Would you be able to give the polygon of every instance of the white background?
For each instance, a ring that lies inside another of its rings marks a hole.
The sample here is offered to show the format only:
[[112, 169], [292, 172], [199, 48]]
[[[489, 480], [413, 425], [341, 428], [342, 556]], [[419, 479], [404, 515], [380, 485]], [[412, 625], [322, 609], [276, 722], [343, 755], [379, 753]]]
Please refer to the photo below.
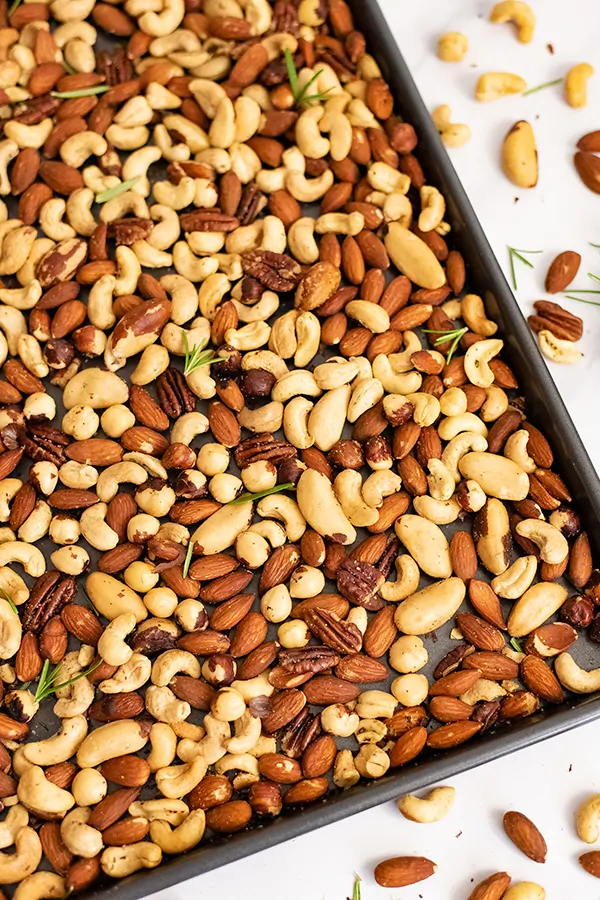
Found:
[[[533, 300], [543, 298], [544, 277], [550, 262], [560, 250], [575, 249], [584, 257], [576, 287], [595, 287], [586, 276], [588, 270], [600, 275], [600, 252], [587, 244], [600, 242], [600, 197], [588, 191], [580, 182], [571, 163], [576, 141], [586, 132], [600, 128], [600, 11], [597, 0], [530, 0], [539, 20], [532, 45], [519, 45], [510, 26], [491, 25], [488, 19], [493, 0], [379, 0], [429, 109], [446, 102], [452, 107], [454, 121], [468, 123], [473, 131], [470, 143], [450, 154], [502, 266], [507, 270], [507, 245], [545, 252], [534, 257], [536, 270], [519, 267], [517, 297], [525, 314], [531, 313]], [[362, 900], [466, 900], [475, 882], [495, 871], [508, 870], [515, 880], [534, 880], [545, 886], [549, 900], [599, 900], [600, 883], [579, 869], [576, 857], [587, 849], [574, 832], [574, 810], [587, 793], [600, 791], [600, 722], [452, 779], [458, 797], [450, 817], [435, 825], [409, 824], [390, 803], [155, 895], [162, 900], [191, 900], [197, 896], [221, 900], [342, 900], [351, 895], [354, 872], [362, 876]], [[600, 308], [566, 301], [564, 305], [584, 318], [583, 360], [575, 367], [552, 366], [552, 372], [595, 465], [600, 469], [600, 427], [598, 419]], [[472, 97], [477, 76], [486, 71], [510, 71], [525, 77], [530, 87], [561, 77], [574, 64], [586, 61], [596, 66], [598, 74], [590, 84], [588, 108], [574, 111], [565, 104], [560, 85], [526, 97], [512, 97], [480, 105]], [[516, 190], [503, 176], [498, 165], [501, 141], [509, 126], [521, 118], [530, 120], [536, 133], [540, 162], [540, 184], [532, 191]], [[425, 855], [439, 864], [436, 876], [418, 885], [396, 891], [379, 888], [371, 877], [374, 864], [392, 855]], [[501, 829], [502, 813], [515, 808], [529, 815], [544, 832], [549, 848], [546, 865], [531, 863], [511, 845]], [[471, 49], [462, 64], [444, 64], [435, 57], [437, 36], [451, 29], [468, 35]]]

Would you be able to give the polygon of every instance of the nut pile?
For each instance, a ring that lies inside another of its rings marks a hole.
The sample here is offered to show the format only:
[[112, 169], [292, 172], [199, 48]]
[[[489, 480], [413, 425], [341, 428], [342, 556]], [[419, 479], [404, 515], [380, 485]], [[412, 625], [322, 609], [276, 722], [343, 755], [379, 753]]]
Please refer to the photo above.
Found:
[[[116, 5], [84, 0], [0, 6], [1, 85], [0, 193], [18, 195], [18, 218], [2, 206], [0, 258], [0, 404], [0, 653], [4, 707], [0, 715], [0, 796], [8, 812], [0, 827], [0, 884], [20, 883], [16, 900], [87, 888], [105, 875], [118, 879], [197, 845], [206, 833], [227, 834], [366, 779], [377, 778], [429, 751], [447, 749], [563, 698], [563, 688], [583, 694], [600, 688], [600, 670], [584, 672], [567, 651], [593, 619], [600, 588], [589, 545], [545, 437], [528, 419], [513, 371], [499, 356], [503, 344], [478, 295], [465, 292], [465, 260], [446, 244], [445, 197], [422, 174], [414, 129], [393, 114], [393, 98], [344, 0], [167, 0]], [[427, 678], [425, 636], [447, 625], [457, 642]], [[35, 731], [40, 702], [59, 718], [52, 736]], [[126, 40], [126, 49], [94, 50], [102, 31]], [[36, 544], [44, 538], [52, 547], [48, 560]], [[43, 853], [53, 871], [36, 872]]]

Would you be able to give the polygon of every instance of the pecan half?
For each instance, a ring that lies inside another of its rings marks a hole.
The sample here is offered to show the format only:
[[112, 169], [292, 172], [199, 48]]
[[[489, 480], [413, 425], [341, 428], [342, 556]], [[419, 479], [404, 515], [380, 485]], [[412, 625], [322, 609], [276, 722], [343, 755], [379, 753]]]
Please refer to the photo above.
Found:
[[287, 726], [282, 733], [281, 738], [281, 747], [284, 754], [292, 758], [300, 758], [306, 749], [320, 733], [321, 729], [319, 716], [311, 713], [308, 708], [304, 708]]
[[235, 450], [235, 462], [239, 469], [243, 469], [258, 461], [267, 461], [276, 466], [288, 459], [294, 458], [297, 454], [297, 449], [287, 442], [274, 439], [271, 434], [259, 434], [240, 443]]
[[270, 289], [279, 292], [287, 292], [293, 290], [301, 276], [301, 268], [295, 260], [285, 254], [280, 254], [264, 250], [254, 250], [242, 255], [242, 265], [244, 273], [253, 277]]
[[115, 239], [116, 245], [131, 245], [137, 241], [146, 239], [150, 234], [153, 228], [153, 223], [150, 219], [142, 218], [133, 217], [117, 219], [110, 223], [108, 227], [108, 234]]
[[343, 562], [337, 572], [337, 584], [340, 594], [351, 602], [370, 610], [378, 610], [384, 606], [384, 602], [378, 595], [378, 591], [384, 581], [384, 577], [379, 569], [365, 562], [349, 558]]
[[240, 224], [239, 219], [233, 216], [228, 216], [217, 209], [200, 209], [189, 212], [180, 214], [180, 222], [182, 230], [189, 232], [230, 232], [238, 228]]
[[362, 634], [356, 625], [342, 620], [333, 614], [321, 609], [307, 609], [304, 618], [305, 622], [312, 634], [328, 646], [340, 653], [358, 652], [362, 647]]
[[159, 402], [162, 409], [170, 418], [175, 419], [186, 413], [194, 411], [196, 407], [196, 397], [186, 384], [183, 374], [177, 369], [171, 366], [159, 376], [156, 382], [156, 388]]
[[23, 613], [22, 622], [24, 629], [38, 634], [50, 619], [61, 612], [64, 607], [74, 599], [77, 589], [75, 579], [70, 576], [63, 576], [58, 570], [51, 570], [38, 578], [32, 589]]
[[280, 651], [278, 658], [281, 666], [287, 671], [297, 674], [308, 673], [316, 674], [337, 665], [340, 661], [340, 655], [331, 648], [318, 646], [308, 646], [303, 648], [284, 650]]
[[245, 226], [253, 223], [262, 209], [265, 207], [267, 201], [265, 196], [259, 189], [254, 181], [245, 186], [236, 214], [241, 226]]

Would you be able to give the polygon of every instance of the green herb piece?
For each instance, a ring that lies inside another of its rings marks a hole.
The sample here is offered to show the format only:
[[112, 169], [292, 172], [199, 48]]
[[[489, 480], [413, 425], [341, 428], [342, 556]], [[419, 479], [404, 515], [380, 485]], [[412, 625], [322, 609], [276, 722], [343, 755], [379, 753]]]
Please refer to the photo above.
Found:
[[514, 650], [520, 653], [524, 652], [523, 651], [521, 646], [518, 640], [514, 637], [510, 639], [510, 643]]
[[539, 91], [562, 83], [564, 78], [560, 78], [555, 80], [542, 84], [523, 92], [521, 96], [526, 96], [530, 95]]
[[76, 90], [59, 92], [55, 91], [49, 92], [52, 97], [63, 99], [72, 99], [81, 97], [92, 96], [104, 93], [111, 89], [109, 85], [98, 85]]
[[23, 690], [27, 690], [31, 683], [33, 683], [30, 681], [28, 681], [22, 684], [20, 689]]
[[302, 88], [300, 88], [297, 70], [296, 70], [292, 53], [289, 48], [285, 48], [284, 54], [286, 67], [289, 81], [296, 105], [313, 101], [320, 102], [325, 99], [331, 90], [331, 87], [324, 92], [318, 92], [314, 94], [308, 95], [307, 91], [316, 80], [323, 70], [318, 70], [307, 82]]
[[598, 283], [600, 283], [600, 277], [592, 273], [587, 273], [589, 278]]
[[434, 345], [436, 347], [450, 341], [452, 342], [446, 356], [446, 364], [449, 364], [452, 357], [455, 352], [462, 337], [469, 329], [466, 326], [461, 328], [446, 330], [423, 329], [423, 331], [427, 333], [437, 334], [440, 336], [434, 340]]
[[360, 877], [356, 874], [353, 887], [352, 900], [361, 900], [361, 889], [360, 887], [361, 881]]
[[596, 244], [591, 242], [588, 242], [589, 246], [591, 246], [596, 249], [600, 249], [600, 244]]
[[[588, 300], [583, 298], [570, 295], [566, 294], [564, 299], [568, 299], [583, 303], [590, 305], [600, 306], [600, 302], [596, 301]], [[600, 292], [586, 292], [589, 293], [600, 293]]]
[[8, 14], [9, 17], [13, 15], [13, 14], [20, 5], [22, 1], [23, 0], [14, 0], [14, 1], [9, 9]]
[[190, 349], [188, 344], [187, 335], [184, 331], [183, 337], [185, 350], [184, 376], [189, 375], [197, 369], [211, 364], [220, 361], [220, 357], [218, 357], [212, 349], [205, 350], [206, 342], [195, 345]]
[[135, 176], [135, 177], [102, 192], [96, 195], [95, 202], [101, 204], [107, 202], [116, 198], [128, 191], [138, 182], [141, 176]]
[[63, 67], [65, 68], [68, 73], [72, 75], [77, 74], [76, 70], [65, 60], [63, 58], [62, 63]]
[[12, 599], [8, 593], [2, 588], [0, 588], [0, 593], [3, 598], [7, 601], [13, 611], [17, 616], [19, 615], [17, 607]]
[[228, 503], [228, 505], [238, 505], [250, 501], [257, 501], [267, 496], [281, 492], [285, 490], [289, 490], [295, 488], [291, 482], [277, 485], [271, 489], [256, 493], [246, 493], [241, 495]]
[[192, 559], [193, 553], [193, 541], [190, 540], [187, 548], [186, 555], [183, 566], [182, 575], [183, 573], [183, 578], [187, 578], [189, 571]]
[[62, 663], [58, 663], [58, 665], [49, 673], [50, 663], [48, 658], [44, 663], [35, 695], [35, 701], [39, 703], [48, 696], [53, 693], [62, 688], [67, 687], [82, 678], [92, 673], [102, 664], [103, 660], [101, 659], [87, 669], [77, 674], [72, 678], [62, 683], [56, 684], [56, 680], [62, 668]]
[[518, 289], [517, 284], [514, 260], [516, 258], [530, 268], [534, 268], [533, 263], [526, 259], [522, 254], [538, 254], [544, 251], [540, 251], [518, 250], [509, 246], [508, 245], [510, 268], [513, 288], [515, 291]]

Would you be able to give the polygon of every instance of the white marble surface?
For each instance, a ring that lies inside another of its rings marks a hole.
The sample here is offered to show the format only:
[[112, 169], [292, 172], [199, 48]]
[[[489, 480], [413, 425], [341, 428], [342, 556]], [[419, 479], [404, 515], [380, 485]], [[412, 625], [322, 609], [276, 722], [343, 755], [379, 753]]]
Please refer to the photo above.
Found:
[[[379, 0], [430, 109], [441, 103], [451, 104], [455, 121], [468, 122], [473, 134], [468, 146], [450, 153], [502, 266], [508, 271], [506, 245], [545, 252], [534, 257], [536, 269], [518, 268], [518, 299], [526, 315], [535, 299], [542, 299], [545, 271], [556, 253], [567, 248], [579, 251], [584, 258], [576, 287], [593, 287], [585, 273], [600, 273], [600, 252], [587, 244], [600, 242], [600, 198], [585, 189], [574, 172], [571, 159], [576, 142], [586, 132], [600, 127], [597, 110], [600, 97], [600, 14], [596, 0], [532, 0], [539, 22], [533, 44], [519, 45], [509, 26], [492, 26], [487, 20], [492, 0]], [[362, 876], [362, 900], [466, 900], [475, 881], [494, 871], [509, 870], [515, 880], [534, 880], [545, 886], [549, 900], [596, 900], [600, 895], [600, 885], [578, 867], [577, 855], [587, 849], [576, 837], [573, 822], [575, 806], [589, 792], [600, 791], [599, 722], [453, 779], [459, 797], [449, 818], [435, 825], [423, 826], [405, 821], [390, 803], [160, 893], [156, 900], [190, 900], [198, 896], [220, 900], [340, 900], [351, 895], [354, 872]], [[566, 301], [565, 306], [585, 318], [584, 361], [573, 367], [552, 366], [552, 372], [595, 464], [600, 468], [600, 450], [597, 396], [600, 367], [594, 352], [600, 337], [600, 308]], [[486, 70], [512, 71], [524, 76], [531, 87], [561, 77], [570, 66], [583, 60], [595, 65], [599, 75], [590, 84], [589, 107], [572, 111], [564, 102], [560, 85], [525, 98], [517, 96], [484, 106], [472, 99], [476, 77]], [[501, 137], [520, 118], [530, 119], [536, 131], [540, 161], [539, 187], [529, 192], [515, 189], [501, 174], [498, 161]], [[439, 865], [437, 875], [419, 885], [398, 890], [379, 889], [372, 877], [373, 865], [389, 856], [425, 854]], [[502, 813], [515, 808], [529, 815], [543, 830], [549, 847], [548, 861], [543, 867], [527, 860], [510, 843], [501, 830]], [[464, 63], [448, 65], [435, 57], [436, 36], [448, 30], [459, 30], [469, 36], [471, 49]]]

